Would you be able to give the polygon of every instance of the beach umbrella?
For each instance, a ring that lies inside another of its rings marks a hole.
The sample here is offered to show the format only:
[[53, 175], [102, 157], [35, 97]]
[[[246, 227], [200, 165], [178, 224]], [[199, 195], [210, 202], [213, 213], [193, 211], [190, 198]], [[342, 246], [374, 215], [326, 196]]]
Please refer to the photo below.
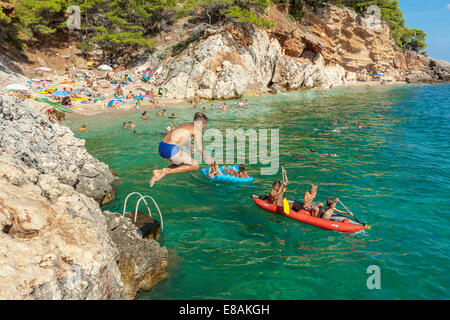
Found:
[[67, 92], [62, 90], [57, 90], [53, 92], [52, 95], [62, 97], [66, 97], [71, 95]]
[[29, 87], [25, 86], [26, 85], [19, 84], [15, 83], [17, 84], [11, 84], [7, 86], [6, 87], [7, 90], [29, 90]]
[[114, 69], [110, 66], [105, 64], [102, 65], [97, 68], [101, 71], [111, 71]]
[[40, 71], [50, 71], [54, 70], [48, 67], [37, 67], [39, 68], [35, 68], [35, 70]]

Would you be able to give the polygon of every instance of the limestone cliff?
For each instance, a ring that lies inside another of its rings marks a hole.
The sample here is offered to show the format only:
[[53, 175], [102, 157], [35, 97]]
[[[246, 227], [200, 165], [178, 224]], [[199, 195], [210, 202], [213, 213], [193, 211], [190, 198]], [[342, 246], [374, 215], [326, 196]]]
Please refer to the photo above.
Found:
[[300, 23], [290, 19], [288, 15], [273, 6], [269, 8], [268, 17], [276, 23], [276, 27], [272, 29], [259, 29], [227, 23], [213, 26], [205, 24], [194, 25], [186, 21], [176, 26], [170, 34], [162, 34], [154, 54], [141, 57], [131, 65], [138, 72], [149, 66], [155, 69], [162, 67], [164, 77], [167, 81], [166, 93], [170, 98], [191, 99], [197, 91], [202, 98], [213, 99], [225, 99], [260, 93], [266, 91], [296, 90], [304, 88], [321, 87], [344, 84], [355, 79], [366, 80], [376, 73], [383, 73], [386, 80], [413, 81], [450, 81], [450, 68], [448, 64], [411, 52], [404, 52], [397, 48], [386, 23], [362, 16], [349, 9], [330, 6], [320, 9], [317, 13], [307, 10]]
[[[167, 264], [167, 251], [154, 240], [140, 238], [131, 224], [123, 222], [125, 218], [119, 215], [116, 219], [121, 223], [120, 233], [122, 237], [115, 237], [109, 222], [111, 213], [102, 213], [98, 203], [112, 190], [114, 178], [107, 166], [90, 156], [84, 147], [84, 140], [76, 139], [68, 128], [52, 123], [11, 95], [0, 95], [0, 299], [110, 299], [133, 298], [138, 289], [147, 289], [164, 275], [164, 270]], [[123, 272], [122, 264], [134, 266], [138, 273]], [[124, 253], [123, 242], [130, 239], [134, 244], [126, 244], [130, 250]]]

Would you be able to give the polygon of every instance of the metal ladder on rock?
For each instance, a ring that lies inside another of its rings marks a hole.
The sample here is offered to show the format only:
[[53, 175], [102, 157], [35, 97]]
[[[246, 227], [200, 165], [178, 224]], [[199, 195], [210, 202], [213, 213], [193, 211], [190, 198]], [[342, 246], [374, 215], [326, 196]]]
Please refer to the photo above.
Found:
[[149, 196], [143, 196], [141, 193], [137, 192], [136, 192], [129, 193], [124, 202], [123, 213], [124, 216], [126, 212], [126, 210], [127, 202], [130, 196], [137, 195], [140, 197], [136, 204], [134, 219], [134, 223], [136, 223], [137, 215], [139, 207], [141, 201], [145, 201], [144, 202], [146, 206], [150, 217], [152, 217], [152, 213], [150, 208], [146, 200], [147, 199], [151, 199], [154, 204], [159, 214], [161, 227], [162, 239], [164, 236], [164, 229], [163, 218], [160, 210], [159, 207], [153, 197]]

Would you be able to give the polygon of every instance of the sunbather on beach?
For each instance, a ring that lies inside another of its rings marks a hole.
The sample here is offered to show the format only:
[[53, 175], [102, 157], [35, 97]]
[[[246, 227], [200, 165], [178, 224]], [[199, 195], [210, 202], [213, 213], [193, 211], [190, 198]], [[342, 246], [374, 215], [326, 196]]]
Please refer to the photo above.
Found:
[[50, 121], [53, 123], [61, 124], [61, 123], [57, 117], [56, 114], [56, 109], [52, 108], [54, 109], [47, 109], [46, 113], [49, 120]]
[[191, 172], [195, 171], [199, 169], [199, 164], [187, 153], [182, 150], [182, 148], [194, 139], [195, 145], [205, 161], [210, 164], [213, 160], [205, 154], [202, 145], [202, 131], [206, 128], [208, 120], [207, 116], [200, 112], [197, 112], [194, 117], [193, 123], [184, 123], [172, 130], [164, 137], [159, 146], [159, 152], [162, 157], [173, 163], [170, 166], [159, 170], [153, 170], [153, 176], [149, 183], [152, 188], [154, 184], [166, 176], [171, 174]]

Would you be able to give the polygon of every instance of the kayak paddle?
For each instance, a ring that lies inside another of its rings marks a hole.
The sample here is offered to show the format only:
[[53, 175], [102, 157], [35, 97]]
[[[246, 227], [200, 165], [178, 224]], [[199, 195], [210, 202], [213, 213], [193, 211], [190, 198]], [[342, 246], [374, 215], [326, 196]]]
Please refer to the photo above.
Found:
[[[286, 197], [286, 191], [283, 196], [283, 203], [284, 213], [289, 216], [290, 210], [289, 204]], [[284, 169], [282, 165], [282, 172], [283, 186], [285, 185], [284, 172], [283, 174]]]
[[[353, 218], [359, 223], [365, 226], [366, 229], [370, 230], [371, 228], [371, 226], [365, 223], [360, 222], [356, 217], [356, 216], [353, 215]], [[340, 199], [339, 202], [348, 212], [351, 212], [343, 203]]]

